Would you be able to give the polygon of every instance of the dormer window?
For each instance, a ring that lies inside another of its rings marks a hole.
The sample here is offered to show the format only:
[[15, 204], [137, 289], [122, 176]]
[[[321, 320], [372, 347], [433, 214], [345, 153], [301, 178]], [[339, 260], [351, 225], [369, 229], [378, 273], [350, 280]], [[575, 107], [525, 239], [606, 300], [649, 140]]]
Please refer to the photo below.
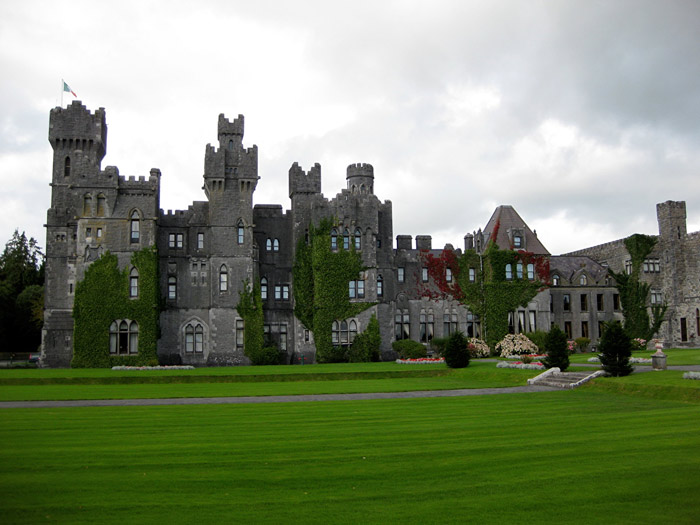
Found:
[[513, 242], [514, 248], [521, 248], [522, 246], [522, 236], [519, 234], [515, 234], [513, 238]]
[[559, 286], [560, 282], [560, 279], [558, 275], [554, 275], [552, 278], [552, 286], [557, 287], [555, 286]]
[[588, 285], [587, 284], [587, 279], [586, 275], [581, 275], [579, 280], [579, 284], [582, 286]]

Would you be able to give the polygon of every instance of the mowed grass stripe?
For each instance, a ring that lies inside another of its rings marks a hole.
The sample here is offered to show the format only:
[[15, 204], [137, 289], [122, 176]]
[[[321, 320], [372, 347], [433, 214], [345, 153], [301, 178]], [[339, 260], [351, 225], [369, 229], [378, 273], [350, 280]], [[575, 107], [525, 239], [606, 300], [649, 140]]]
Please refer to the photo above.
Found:
[[[697, 424], [700, 406], [589, 391], [461, 398], [255, 405], [179, 407], [141, 407], [3, 410], [2, 440], [24, 445], [16, 451], [3, 450], [0, 465], [6, 523], [51, 520], [62, 522], [170, 521], [174, 522], [213, 521], [316, 523], [492, 523], [691, 522], [698, 510], [695, 494], [700, 489]], [[22, 496], [31, 492], [31, 502]]]

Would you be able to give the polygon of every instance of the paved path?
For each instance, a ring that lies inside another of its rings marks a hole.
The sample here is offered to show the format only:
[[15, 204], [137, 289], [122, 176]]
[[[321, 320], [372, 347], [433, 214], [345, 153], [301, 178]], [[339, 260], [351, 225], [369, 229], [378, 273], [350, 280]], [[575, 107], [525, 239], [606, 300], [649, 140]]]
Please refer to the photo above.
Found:
[[75, 407], [128, 406], [198, 405], [203, 404], [234, 404], [332, 401], [421, 398], [449, 397], [519, 393], [529, 393], [559, 390], [557, 388], [538, 386], [520, 386], [516, 387], [474, 389], [373, 393], [333, 394], [266, 396], [220, 397], [202, 398], [113, 399], [52, 401], [14, 401], [0, 402], [0, 408], [42, 408]]

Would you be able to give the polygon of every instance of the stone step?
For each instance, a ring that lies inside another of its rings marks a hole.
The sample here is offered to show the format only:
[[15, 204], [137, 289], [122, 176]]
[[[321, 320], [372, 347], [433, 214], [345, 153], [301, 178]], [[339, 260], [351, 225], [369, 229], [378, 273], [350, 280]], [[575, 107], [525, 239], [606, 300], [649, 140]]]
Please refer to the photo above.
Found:
[[529, 384], [533, 384], [567, 389], [574, 388], [581, 381], [585, 382], [602, 374], [602, 372], [598, 371], [594, 372], [556, 372], [545, 374], [542, 378], [538, 377], [528, 381]]

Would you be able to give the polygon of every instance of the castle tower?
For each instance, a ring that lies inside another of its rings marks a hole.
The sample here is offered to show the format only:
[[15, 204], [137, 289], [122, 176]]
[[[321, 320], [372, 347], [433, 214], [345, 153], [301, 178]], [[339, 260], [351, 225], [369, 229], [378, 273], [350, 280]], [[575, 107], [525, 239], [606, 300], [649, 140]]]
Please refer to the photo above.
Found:
[[373, 167], [371, 164], [361, 163], [352, 164], [347, 167], [347, 173], [346, 177], [347, 181], [347, 189], [356, 194], [373, 194], [373, 186], [374, 180]]
[[103, 199], [104, 192], [95, 191], [100, 185], [100, 165], [106, 151], [107, 126], [103, 107], [92, 113], [77, 100], [66, 108], [58, 107], [50, 111], [49, 140], [54, 152], [52, 175], [52, 187], [51, 206], [47, 213], [45, 316], [42, 338], [43, 363], [49, 366], [69, 366], [72, 353], [73, 322], [72, 313], [75, 286], [77, 278], [79, 223], [85, 207], [97, 206], [97, 194]]

